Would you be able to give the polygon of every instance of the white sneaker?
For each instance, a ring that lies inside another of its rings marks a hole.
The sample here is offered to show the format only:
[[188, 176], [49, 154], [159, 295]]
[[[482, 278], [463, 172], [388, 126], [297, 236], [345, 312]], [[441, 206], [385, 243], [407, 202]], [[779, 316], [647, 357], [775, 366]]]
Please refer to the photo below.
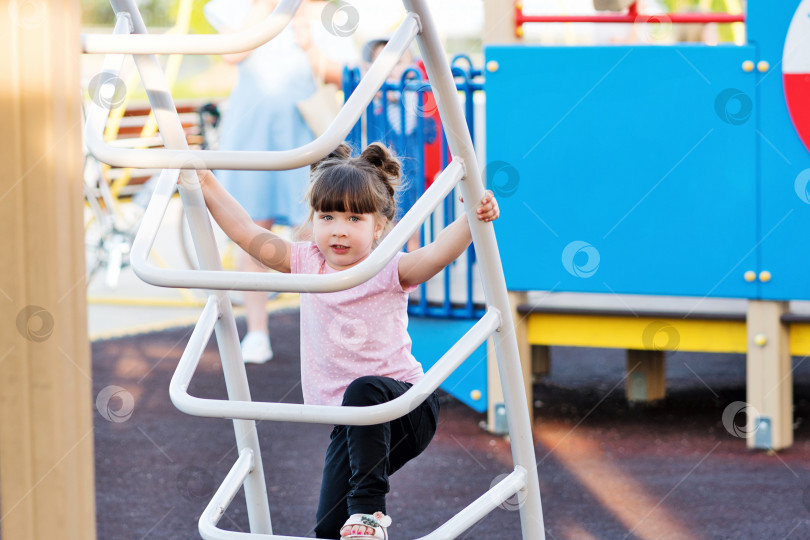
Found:
[[248, 332], [241, 342], [242, 355], [244, 363], [252, 363], [259, 364], [264, 363], [272, 359], [273, 353], [268, 334], [259, 331]]

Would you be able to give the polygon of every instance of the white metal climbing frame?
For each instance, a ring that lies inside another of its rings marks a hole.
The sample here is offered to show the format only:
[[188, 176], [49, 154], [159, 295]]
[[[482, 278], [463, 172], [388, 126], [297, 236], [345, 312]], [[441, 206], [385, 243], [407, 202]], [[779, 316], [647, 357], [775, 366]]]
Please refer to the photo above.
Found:
[[[473, 203], [482, 199], [484, 188], [454, 82], [425, 0], [404, 0], [407, 16], [327, 131], [311, 143], [290, 151], [190, 151], [156, 54], [217, 54], [250, 50], [272, 39], [289, 23], [301, 0], [282, 0], [264, 22], [243, 33], [219, 35], [148, 35], [135, 0], [110, 0], [118, 20], [113, 35], [82, 35], [83, 53], [107, 54], [87, 120], [85, 135], [88, 148], [98, 160], [114, 165], [163, 169], [131, 251], [132, 267], [140, 278], [154, 286], [210, 289], [208, 300], [171, 381], [170, 398], [180, 410], [193, 415], [233, 419], [239, 457], [199, 519], [199, 532], [204, 539], [259, 539], [292, 540], [297, 537], [273, 535], [255, 420], [268, 420], [353, 425], [367, 425], [390, 421], [413, 410], [488, 337], [493, 335], [502, 384], [515, 468], [513, 472], [422, 540], [454, 539], [512, 496], [518, 496], [523, 540], [545, 539], [533, 441], [513, 322], [492, 223], [470, 220], [488, 312], [406, 394], [391, 402], [365, 408], [255, 402], [251, 400], [232, 308], [226, 289], [320, 292], [345, 290], [370, 279], [392, 258], [456, 184], [460, 186], [467, 214], [474, 215]], [[367, 260], [348, 270], [331, 275], [292, 275], [222, 271], [210, 222], [195, 169], [284, 170], [308, 165], [326, 156], [341, 143], [405, 51], [416, 39], [434, 91], [452, 157], [451, 163]], [[110, 146], [103, 140], [102, 133], [124, 54], [133, 55], [164, 140], [165, 149], [127, 149]], [[179, 189], [202, 270], [157, 269], [147, 259], [174, 189]], [[229, 400], [202, 399], [187, 394], [188, 386], [212, 332], [216, 333]], [[244, 487], [251, 533], [223, 531], [216, 526], [240, 487]]]

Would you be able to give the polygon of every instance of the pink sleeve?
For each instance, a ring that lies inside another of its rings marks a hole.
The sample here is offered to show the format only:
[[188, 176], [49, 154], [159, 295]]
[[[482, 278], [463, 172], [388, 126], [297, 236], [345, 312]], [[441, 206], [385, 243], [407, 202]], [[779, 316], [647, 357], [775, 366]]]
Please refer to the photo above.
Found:
[[388, 271], [390, 267], [391, 274], [389, 278], [393, 290], [409, 293], [416, 289], [416, 285], [403, 288], [399, 278], [399, 263], [402, 256], [405, 255], [405, 252], [399, 252], [392, 260], [384, 271]]
[[307, 261], [312, 243], [310, 242], [293, 242], [292, 245], [291, 256], [290, 261], [291, 273], [306, 273]]

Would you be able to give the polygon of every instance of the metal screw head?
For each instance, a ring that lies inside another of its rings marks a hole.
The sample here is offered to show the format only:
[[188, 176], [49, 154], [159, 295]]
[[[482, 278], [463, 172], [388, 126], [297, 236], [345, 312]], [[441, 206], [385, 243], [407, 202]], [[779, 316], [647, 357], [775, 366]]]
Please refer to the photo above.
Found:
[[753, 340], [756, 345], [760, 347], [764, 347], [767, 343], [767, 336], [763, 333], [759, 333], [754, 336]]
[[491, 60], [486, 63], [486, 67], [487, 71], [492, 72], [494, 72], [498, 71], [499, 67], [499, 63], [495, 60]]
[[754, 68], [754, 62], [750, 60], [746, 60], [742, 63], [742, 67], [743, 71], [748, 72], [752, 72]]
[[756, 274], [753, 270], [749, 270], [744, 273], [744, 277], [745, 281], [749, 282], [753, 282], [756, 278]]
[[766, 270], [760, 272], [759, 277], [760, 281], [764, 283], [766, 283], [770, 281], [772, 276], [770, 272]]
[[757, 63], [757, 68], [759, 72], [763, 72], [763, 73], [768, 71], [770, 67], [769, 62], [765, 61], [766, 60], [762, 60]]

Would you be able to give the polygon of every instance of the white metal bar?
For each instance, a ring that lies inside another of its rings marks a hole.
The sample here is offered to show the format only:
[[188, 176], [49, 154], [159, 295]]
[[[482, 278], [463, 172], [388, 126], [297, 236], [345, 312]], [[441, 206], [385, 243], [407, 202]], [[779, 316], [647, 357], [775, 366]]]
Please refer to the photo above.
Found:
[[[116, 90], [115, 81], [120, 79], [120, 75], [124, 64], [125, 56], [121, 54], [110, 54], [105, 57], [102, 66], [101, 73], [108, 74], [106, 79], [97, 79], [102, 83], [97, 85], [95, 89], [87, 89], [92, 93], [85, 119], [85, 141], [89, 134], [95, 132], [100, 133], [103, 139], [103, 133], [110, 107], [103, 107], [102, 103], [111, 103]], [[133, 30], [131, 17], [126, 12], [116, 13], [116, 23], [112, 34], [118, 37], [129, 34]]]
[[[325, 157], [343, 141], [419, 32], [420, 24], [417, 15], [409, 14], [404, 20], [342, 108], [326, 132], [312, 142], [295, 149], [280, 151], [223, 151], [160, 149], [138, 149], [116, 148], [106, 143], [103, 138], [102, 129], [87, 130], [86, 137], [88, 149], [97, 160], [116, 167], [135, 166], [142, 168], [264, 170], [286, 170], [307, 166]], [[156, 110], [168, 105], [160, 103]]]
[[[199, 522], [199, 532], [204, 540], [302, 540], [306, 537], [296, 537], [276, 535], [254, 534], [222, 530], [216, 527], [244, 481], [252, 465], [252, 452], [244, 450], [239, 457], [201, 515]], [[517, 467], [514, 471], [437, 529], [419, 540], [449, 540], [457, 537], [501, 504], [526, 486], [527, 472], [521, 467]]]
[[507, 476], [456, 515], [434, 531], [426, 536], [420, 538], [417, 540], [446, 540], [456, 538], [504, 502], [524, 488], [527, 483], [527, 472], [523, 467], [517, 466], [514, 471]]
[[178, 409], [190, 415], [223, 418], [233, 418], [344, 425], [374, 425], [400, 418], [416, 408], [500, 326], [500, 313], [491, 307], [480, 320], [434, 364], [432, 368], [402, 396], [382, 404], [365, 407], [352, 407], [205, 399], [189, 395], [187, 389], [201, 357], [195, 352], [183, 355], [170, 383], [170, 398]]
[[220, 531], [216, 526], [237, 493], [244, 483], [254, 464], [254, 453], [249, 449], [244, 449], [240, 453], [238, 458], [222, 483], [203, 512], [199, 520], [199, 532], [204, 539], [228, 538], [219, 534], [227, 531]]
[[[120, 39], [121, 37], [130, 35], [133, 29], [131, 19], [129, 15], [125, 13], [120, 13], [116, 15], [116, 22], [113, 29], [113, 36]], [[113, 55], [107, 55], [104, 60], [102, 70], [113, 73], [117, 75], [120, 71], [125, 55], [119, 54], [115, 54]], [[108, 61], [110, 64], [108, 67]]]
[[[366, 260], [347, 270], [332, 274], [289, 274], [229, 271], [164, 269], [154, 265], [147, 259], [153, 245], [170, 196], [174, 186], [172, 178], [161, 176], [152, 199], [145, 213], [131, 250], [131, 264], [134, 271], [143, 281], [157, 286], [210, 289], [284, 291], [299, 292], [330, 292], [348, 289], [366, 281], [375, 275], [390, 261], [464, 175], [464, 167], [461, 161], [454, 159]], [[184, 204], [188, 216], [198, 214], [210, 224], [204, 202], [194, 200]], [[198, 183], [195, 192], [201, 193]]]
[[258, 47], [271, 40], [285, 28], [292, 18], [302, 0], [281, 0], [278, 5], [261, 24], [237, 33], [206, 35], [180, 35], [174, 34], [152, 35], [132, 35], [125, 38], [94, 34], [81, 34], [82, 53], [156, 54], [223, 54], [247, 51]]
[[484, 184], [477, 166], [474, 148], [469, 134], [453, 77], [441, 44], [438, 31], [431, 16], [426, 0], [403, 0], [406, 10], [420, 14], [422, 29], [417, 40], [436, 99], [442, 124], [446, 132], [451, 155], [462, 157], [467, 165], [467, 174], [460, 186], [469, 220], [483, 287], [488, 306], [496, 307], [503, 314], [503, 325], [494, 338], [501, 380], [514, 464], [527, 470], [526, 500], [520, 509], [523, 540], [544, 540], [545, 536], [537, 470], [528, 404], [522, 373], [515, 330], [493, 224], [475, 219], [475, 207], [484, 195]]
[[[134, 55], [135, 62], [155, 116], [162, 137], [167, 148], [186, 149], [187, 145], [184, 131], [158, 58], [154, 55]], [[237, 330], [229, 296], [224, 291], [218, 291], [213, 294], [218, 300], [221, 317], [215, 329], [221, 357], [227, 392], [230, 399], [250, 401], [250, 393], [244, 364], [242, 359]], [[180, 193], [192, 233], [201, 268], [212, 269], [222, 268], [208, 213], [193, 210], [205, 207], [196, 175], [193, 171], [180, 172], [185, 184], [197, 185], [197, 190], [188, 190], [181, 186]], [[257, 459], [244, 484], [247, 510], [251, 531], [262, 533], [273, 533], [262, 461]], [[249, 449], [256, 456], [261, 455], [255, 421], [233, 420], [237, 450]], [[134, 33], [147, 34], [146, 29], [135, 0], [110, 0], [115, 13], [129, 13], [131, 20]], [[176, 188], [170, 185], [163, 189], [170, 191]], [[168, 173], [161, 176], [164, 181], [170, 177]], [[101, 133], [91, 130], [88, 135]]]
[[172, 385], [175, 377], [181, 380], [189, 381], [193, 375], [197, 365], [210, 339], [220, 315], [217, 298], [213, 295], [209, 296], [198, 321], [194, 328], [176, 369], [172, 379]]
[[[452, 77], [425, 0], [403, 0], [409, 15], [324, 136], [301, 148], [283, 152], [219, 152], [189, 151], [156, 56], [136, 56], [136, 62], [166, 142], [166, 150], [116, 149], [103, 141], [102, 131], [107, 112], [101, 105], [88, 113], [87, 146], [99, 160], [113, 165], [176, 169], [225, 168], [250, 170], [298, 168], [323, 157], [343, 139], [413, 38], [417, 38], [435, 94], [454, 161], [442, 175], [442, 188], [422, 198], [384, 243], [372, 255], [363, 271], [348, 271], [333, 283], [316, 279], [311, 292], [346, 289], [370, 278], [388, 261], [426, 216], [421, 215], [440, 200], [431, 196], [453, 186], [465, 173], [468, 181], [461, 184], [480, 267], [489, 311], [408, 393], [389, 403], [360, 409], [348, 407], [328, 407], [251, 402], [230, 303], [224, 292], [212, 294], [172, 381], [170, 393], [178, 408], [194, 414], [205, 411], [207, 416], [361, 425], [377, 423], [399, 417], [412, 410], [496, 329], [495, 341], [511, 438], [515, 472], [425, 539], [453, 538], [520, 489], [526, 495], [520, 510], [524, 540], [545, 538], [533, 445], [514, 329], [492, 224], [475, 221], [474, 209], [483, 194], [483, 185]], [[272, 534], [261, 461], [253, 462], [253, 457], [260, 455], [254, 421], [233, 421], [241, 456], [204, 514], [214, 516], [212, 538], [245, 538], [242, 534], [217, 530], [215, 525], [239, 488], [244, 484], [252, 532]], [[195, 174], [173, 170], [160, 175], [161, 188], [150, 206], [150, 221], [138, 246], [144, 264], [178, 174], [182, 176], [181, 197], [188, 213], [202, 271], [219, 275], [212, 282], [201, 280], [196, 286], [229, 289], [235, 286], [224, 286], [220, 278], [238, 277], [210, 270], [219, 268], [211, 227]], [[213, 327], [217, 330], [229, 401], [203, 400], [187, 395], [187, 388]], [[147, 33], [133, 0], [110, 0], [117, 14], [131, 13], [134, 32]], [[319, 276], [298, 276], [285, 282], [275, 290], [302, 290], [300, 280]], [[139, 36], [129, 41], [116, 41], [138, 47], [147, 42], [158, 43], [153, 37]], [[187, 36], [182, 47], [199, 48], [198, 36]], [[254, 538], [289, 540], [296, 538], [255, 533]], [[272, 15], [261, 27], [279, 25], [281, 10], [272, 24]], [[237, 287], [262, 291], [255, 278], [248, 277], [255, 287]], [[110, 68], [115, 74], [116, 59], [108, 59]], [[298, 0], [284, 0], [283, 5], [298, 5]], [[464, 171], [463, 163], [470, 163], [470, 170]], [[215, 322], [217, 311], [221, 312], [220, 322]], [[133, 51], [122, 46], [121, 52]]]
[[269, 534], [261, 534], [227, 531], [221, 530], [216, 526], [235, 497], [254, 465], [254, 455], [250, 449], [241, 450], [239, 457], [199, 518], [198, 527], [201, 537], [206, 540], [308, 540], [303, 537], [294, 537]]
[[229, 531], [221, 530], [216, 526], [233, 500], [248, 475], [253, 464], [253, 456], [251, 451], [246, 449], [241, 452], [239, 457], [201, 515], [198, 524], [198, 529], [201, 536], [204, 540], [309, 540], [304, 537], [295, 537], [267, 534], [261, 534]]

